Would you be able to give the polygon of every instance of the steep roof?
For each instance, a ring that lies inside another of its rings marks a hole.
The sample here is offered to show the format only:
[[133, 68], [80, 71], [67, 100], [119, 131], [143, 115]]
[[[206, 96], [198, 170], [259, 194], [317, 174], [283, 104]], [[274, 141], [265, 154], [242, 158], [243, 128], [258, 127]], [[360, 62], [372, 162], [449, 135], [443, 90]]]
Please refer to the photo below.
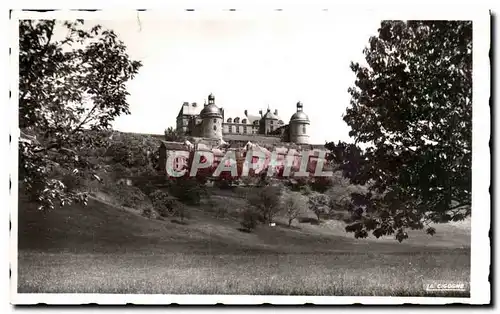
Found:
[[277, 115], [274, 113], [269, 109], [268, 110], [264, 115], [263, 118], [264, 119], [281, 120], [278, 115]]
[[192, 115], [190, 116], [199, 115], [202, 109], [203, 109], [203, 105], [198, 104], [194, 102], [192, 103], [184, 102], [179, 111], [178, 116], [187, 115]]
[[188, 148], [185, 144], [185, 143], [176, 142], [166, 141], [161, 141], [161, 146], [165, 147], [168, 150], [188, 150]]

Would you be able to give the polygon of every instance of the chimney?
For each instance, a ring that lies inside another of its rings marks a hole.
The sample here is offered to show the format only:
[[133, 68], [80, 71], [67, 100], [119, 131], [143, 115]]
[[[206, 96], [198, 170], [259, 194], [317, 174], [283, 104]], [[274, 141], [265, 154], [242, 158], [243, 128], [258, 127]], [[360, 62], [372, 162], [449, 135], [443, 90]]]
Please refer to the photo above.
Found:
[[276, 108], [274, 114], [277, 115], [278, 115], [278, 110]]
[[244, 110], [245, 117], [246, 115], [248, 118], [248, 110]]
[[268, 107], [267, 112], [270, 112], [270, 108], [269, 109]]
[[197, 103], [195, 102], [193, 102], [192, 105], [193, 107], [197, 107]]
[[259, 113], [262, 118], [262, 110], [259, 110]]

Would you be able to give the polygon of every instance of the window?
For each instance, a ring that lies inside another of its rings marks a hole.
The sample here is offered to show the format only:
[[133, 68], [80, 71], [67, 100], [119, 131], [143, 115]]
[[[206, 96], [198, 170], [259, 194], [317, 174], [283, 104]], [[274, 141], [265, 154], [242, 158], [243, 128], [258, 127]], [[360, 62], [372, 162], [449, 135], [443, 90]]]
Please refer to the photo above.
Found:
[[217, 130], [217, 126], [215, 124], [213, 127], [214, 132], [215, 131]]
[[304, 135], [305, 133], [306, 135], [306, 126], [304, 125], [302, 129]]
[[244, 124], [248, 123], [247, 122], [247, 119], [243, 119], [242, 122]]
[[246, 125], [244, 128], [244, 133], [247, 133], [248, 131]]
[[217, 119], [214, 119], [213, 122], [216, 123], [217, 123]]
[[228, 123], [232, 123], [232, 118], [228, 118], [227, 121]]
[[240, 128], [238, 127], [236, 129], [238, 134], [239, 132], [240, 134]]
[[273, 125], [274, 121], [272, 120], [271, 119], [270, 124]]

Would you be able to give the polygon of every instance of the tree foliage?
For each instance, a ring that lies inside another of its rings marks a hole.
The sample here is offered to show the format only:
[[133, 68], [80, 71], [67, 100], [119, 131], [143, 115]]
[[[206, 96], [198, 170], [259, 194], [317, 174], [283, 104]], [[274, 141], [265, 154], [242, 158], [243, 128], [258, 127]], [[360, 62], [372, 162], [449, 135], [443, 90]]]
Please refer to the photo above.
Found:
[[119, 115], [130, 113], [127, 99], [126, 83], [134, 77], [141, 65], [141, 62], [131, 60], [126, 51], [126, 47], [113, 31], [103, 29], [98, 25], [85, 29], [83, 20], [59, 23], [53, 20], [21, 20], [19, 26], [19, 125], [21, 132], [21, 139], [19, 143], [19, 170], [20, 188], [35, 201], [39, 204], [39, 209], [50, 209], [59, 204], [63, 205], [75, 201], [86, 202], [86, 195], [69, 190], [57, 177], [52, 176], [55, 168], [63, 168], [75, 173], [91, 173], [86, 159], [79, 154], [79, 150], [96, 148], [105, 143], [105, 139], [90, 131], [108, 129], [112, 121]]
[[[370, 191], [353, 195], [355, 224], [346, 228], [362, 238], [372, 231], [375, 236], [394, 234], [400, 242], [407, 237], [406, 229], [423, 229], [428, 222], [445, 222], [462, 219], [470, 215], [471, 195], [472, 83], [472, 21], [386, 21], [381, 24], [378, 36], [370, 38], [369, 45], [364, 51], [367, 65], [352, 62], [351, 67], [356, 76], [355, 85], [348, 90], [352, 97], [343, 119], [351, 127], [350, 136], [355, 139], [355, 144], [329, 143], [325, 146], [331, 150], [334, 161], [341, 164], [342, 172], [355, 184], [367, 185]], [[367, 147], [364, 151], [358, 147], [357, 143], [362, 143]]]
[[288, 225], [289, 227], [294, 220], [299, 217], [300, 214], [304, 213], [308, 206], [307, 197], [298, 192], [291, 191], [287, 190], [282, 194], [281, 199], [281, 204], [283, 212], [285, 216], [288, 220]]
[[166, 142], [167, 141], [175, 141], [173, 142], [179, 141], [183, 138], [182, 137], [180, 133], [172, 127], [168, 127], [164, 132]]
[[330, 200], [328, 196], [324, 194], [316, 193], [314, 193], [309, 196], [308, 203], [309, 208], [316, 214], [318, 221], [320, 220], [321, 216], [329, 213], [330, 209]]
[[259, 218], [259, 213], [253, 208], [246, 208], [242, 213], [242, 219], [240, 223], [244, 231], [249, 232], [250, 232], [257, 227], [258, 222]]
[[248, 201], [250, 205], [254, 208], [257, 213], [259, 213], [262, 219], [266, 223], [271, 223], [276, 214], [281, 210], [280, 202], [281, 200], [282, 187], [278, 186], [270, 185], [269, 186], [253, 188], [254, 193], [248, 196]]

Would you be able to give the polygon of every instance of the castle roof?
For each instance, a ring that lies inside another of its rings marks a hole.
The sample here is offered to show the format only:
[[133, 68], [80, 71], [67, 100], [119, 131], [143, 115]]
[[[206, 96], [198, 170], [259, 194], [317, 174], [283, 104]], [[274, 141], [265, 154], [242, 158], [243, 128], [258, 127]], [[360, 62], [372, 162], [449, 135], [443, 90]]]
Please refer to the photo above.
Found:
[[268, 109], [266, 113], [263, 117], [263, 119], [272, 120], [280, 120], [280, 118], [269, 109]]
[[308, 117], [303, 111], [303, 106], [302, 102], [299, 101], [296, 105], [297, 110], [295, 114], [293, 114], [290, 120], [290, 122], [298, 122], [310, 124], [308, 123], [310, 122]]
[[161, 146], [165, 147], [168, 150], [189, 150], [189, 148], [185, 143], [168, 141], [161, 141]]
[[178, 116], [187, 115], [194, 116], [199, 115], [200, 111], [202, 110], [202, 106], [199, 105], [195, 102], [191, 103], [187, 102], [184, 102], [178, 114]]
[[299, 111], [295, 113], [291, 116], [290, 122], [294, 121], [295, 122], [305, 122], [309, 123], [309, 119], [307, 115], [303, 111]]
[[214, 104], [211, 104], [204, 106], [205, 107], [201, 110], [200, 115], [203, 119], [203, 117], [216, 116], [222, 116], [220, 109]]

